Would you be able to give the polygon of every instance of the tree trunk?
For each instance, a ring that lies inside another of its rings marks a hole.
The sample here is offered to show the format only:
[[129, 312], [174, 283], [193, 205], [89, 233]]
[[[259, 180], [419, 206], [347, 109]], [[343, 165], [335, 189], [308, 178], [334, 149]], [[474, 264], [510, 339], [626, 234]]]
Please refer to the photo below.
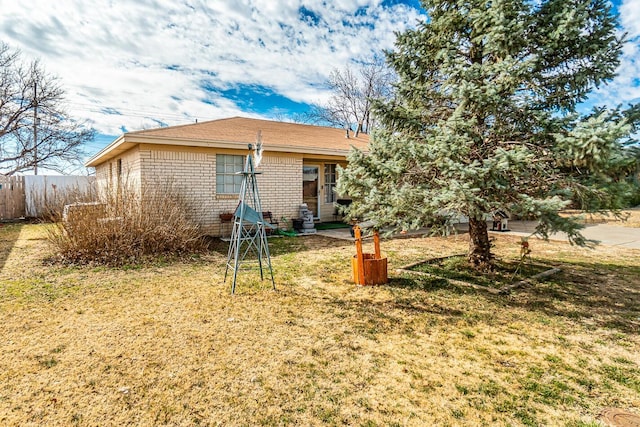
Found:
[[470, 237], [469, 260], [472, 265], [482, 268], [490, 268], [492, 259], [491, 246], [489, 241], [486, 221], [482, 218], [469, 218], [469, 233]]

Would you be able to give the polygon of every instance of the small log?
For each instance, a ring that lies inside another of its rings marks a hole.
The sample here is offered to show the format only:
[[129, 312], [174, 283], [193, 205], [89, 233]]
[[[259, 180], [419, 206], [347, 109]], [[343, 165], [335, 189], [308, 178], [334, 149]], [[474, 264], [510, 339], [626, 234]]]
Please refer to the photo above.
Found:
[[421, 276], [434, 278], [446, 280], [446, 281], [456, 285], [474, 288], [475, 289], [486, 291], [493, 294], [498, 294], [500, 290], [498, 289], [483, 286], [468, 282], [455, 279], [448, 278], [425, 272], [421, 272], [403, 269], [397, 269], [396, 272], [399, 273], [406, 273]]
[[511, 292], [511, 290], [518, 288], [523, 286], [532, 284], [530, 280], [537, 280], [543, 278], [548, 277], [561, 271], [563, 271], [559, 268], [553, 268], [520, 281], [513, 284], [504, 286], [505, 287], [500, 288], [499, 293], [502, 294], [507, 294]]
[[446, 256], [419, 261], [400, 267], [398, 268], [407, 270], [422, 264], [431, 263], [450, 258], [466, 256], [466, 254], [456, 254], [452, 255]]

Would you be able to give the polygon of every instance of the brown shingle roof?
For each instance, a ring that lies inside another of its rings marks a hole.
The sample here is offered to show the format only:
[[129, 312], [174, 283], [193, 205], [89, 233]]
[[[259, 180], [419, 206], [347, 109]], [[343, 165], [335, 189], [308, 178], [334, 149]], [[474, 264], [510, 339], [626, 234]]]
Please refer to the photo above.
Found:
[[258, 130], [260, 130], [265, 151], [291, 152], [345, 156], [352, 145], [365, 150], [370, 136], [361, 133], [357, 138], [350, 131], [350, 137], [346, 139], [345, 130], [334, 128], [238, 117], [229, 118], [179, 126], [174, 126], [126, 133], [88, 161], [86, 166], [95, 166], [138, 143], [165, 144], [172, 144], [236, 148], [246, 148], [246, 144], [255, 143]]

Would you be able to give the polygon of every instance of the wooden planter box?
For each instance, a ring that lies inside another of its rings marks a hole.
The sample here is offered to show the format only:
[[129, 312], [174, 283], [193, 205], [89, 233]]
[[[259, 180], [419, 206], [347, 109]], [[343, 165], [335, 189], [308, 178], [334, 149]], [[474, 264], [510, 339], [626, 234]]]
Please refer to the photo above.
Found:
[[375, 254], [367, 253], [363, 253], [364, 283], [358, 283], [358, 272], [359, 268], [358, 261], [358, 256], [354, 255], [352, 258], [352, 269], [353, 279], [356, 284], [365, 285], [365, 286], [386, 284], [388, 282], [387, 261], [387, 257], [380, 258], [376, 258]]

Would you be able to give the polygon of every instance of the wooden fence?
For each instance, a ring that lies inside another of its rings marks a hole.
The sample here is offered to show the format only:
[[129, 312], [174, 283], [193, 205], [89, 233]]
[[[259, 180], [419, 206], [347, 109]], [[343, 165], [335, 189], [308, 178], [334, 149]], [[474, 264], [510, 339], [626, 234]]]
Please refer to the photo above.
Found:
[[25, 181], [24, 176], [14, 176], [8, 177], [0, 175], [0, 220], [9, 220], [24, 217], [26, 208], [25, 203]]
[[43, 218], [53, 210], [61, 213], [64, 205], [70, 203], [91, 201], [95, 198], [94, 177], [80, 176], [52, 176], [42, 175], [12, 176], [8, 177], [0, 175], [0, 221], [22, 218]]

